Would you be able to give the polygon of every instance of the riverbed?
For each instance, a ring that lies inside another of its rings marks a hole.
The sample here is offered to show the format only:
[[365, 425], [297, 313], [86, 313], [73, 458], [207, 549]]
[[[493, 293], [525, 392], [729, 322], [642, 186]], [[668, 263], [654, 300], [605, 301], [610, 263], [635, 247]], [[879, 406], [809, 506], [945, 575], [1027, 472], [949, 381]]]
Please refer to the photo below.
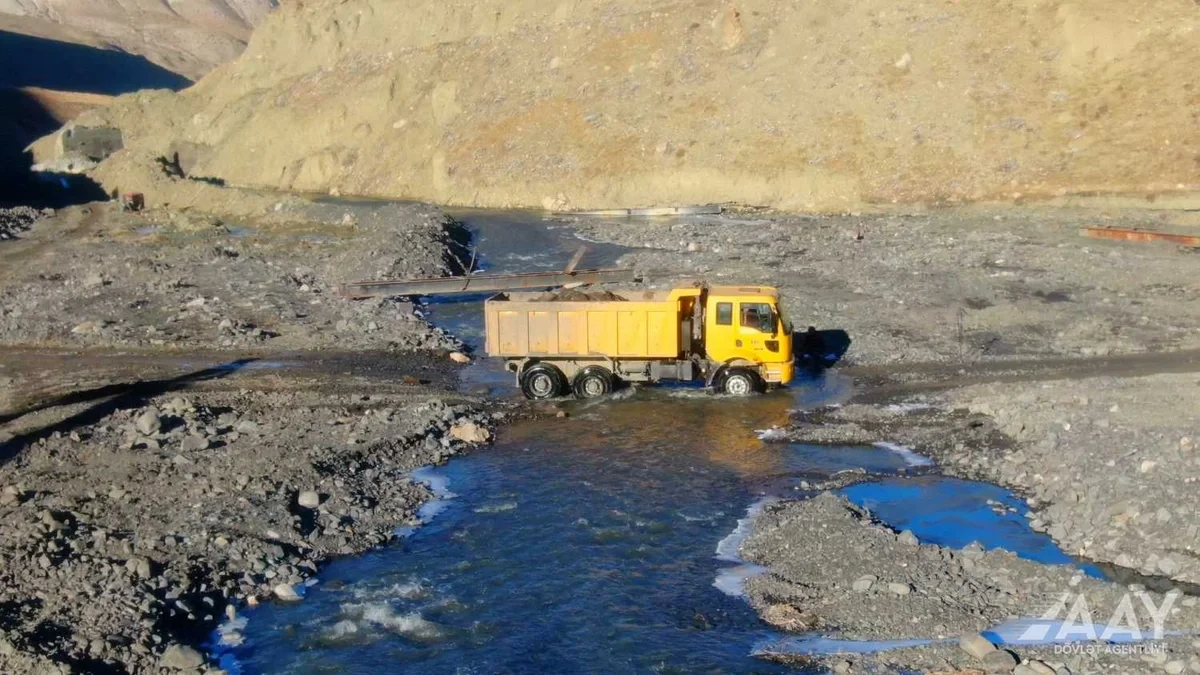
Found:
[[[911, 530], [924, 540], [958, 549], [974, 541], [1048, 564], [1074, 564], [1048, 537], [1029, 530], [1017, 498], [997, 486], [941, 477], [929, 460], [895, 445], [839, 446], [773, 442], [772, 430], [785, 426], [796, 409], [839, 404], [852, 394], [851, 382], [834, 371], [801, 379], [785, 390], [746, 399], [716, 396], [696, 387], [626, 388], [603, 400], [560, 403], [565, 416], [524, 422], [502, 429], [495, 445], [418, 475], [439, 497], [425, 509], [426, 525], [401, 532], [398, 543], [327, 566], [302, 602], [264, 605], [225, 627], [216, 649], [225, 667], [242, 672], [365, 672], [402, 666], [406, 672], [696, 672], [775, 672], [788, 667], [755, 657], [756, 647], [780, 637], [744, 601], [742, 582], [762, 570], [739, 559], [738, 549], [758, 511], [778, 500], [807, 497], [817, 484], [840, 478], [851, 484], [841, 492], [897, 528]], [[581, 243], [568, 228], [517, 216], [460, 214], [475, 238], [477, 270], [509, 272], [555, 268]], [[424, 309], [435, 322], [478, 350], [481, 345], [482, 296], [464, 296], [428, 303]], [[462, 388], [501, 397], [517, 395], [510, 376], [488, 360], [478, 360], [463, 373]], [[618, 246], [591, 244], [584, 266], [612, 266], [626, 250]]]

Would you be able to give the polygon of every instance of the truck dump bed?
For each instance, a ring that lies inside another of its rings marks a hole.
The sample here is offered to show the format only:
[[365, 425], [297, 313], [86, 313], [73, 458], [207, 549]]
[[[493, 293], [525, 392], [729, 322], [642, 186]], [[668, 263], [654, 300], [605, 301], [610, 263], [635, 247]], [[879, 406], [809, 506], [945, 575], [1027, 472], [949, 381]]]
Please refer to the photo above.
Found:
[[486, 348], [489, 356], [516, 358], [531, 356], [555, 357], [678, 358], [681, 352], [681, 297], [695, 295], [687, 291], [668, 291], [621, 293], [622, 300], [554, 300], [541, 293], [511, 293], [498, 295], [485, 302]]

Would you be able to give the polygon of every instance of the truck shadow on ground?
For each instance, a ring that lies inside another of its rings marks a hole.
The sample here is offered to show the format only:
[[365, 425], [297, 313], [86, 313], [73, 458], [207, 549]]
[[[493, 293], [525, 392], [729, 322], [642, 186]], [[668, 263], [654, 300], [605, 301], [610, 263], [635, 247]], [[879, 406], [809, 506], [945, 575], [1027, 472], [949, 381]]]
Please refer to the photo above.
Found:
[[793, 348], [797, 370], [806, 370], [810, 372], [817, 372], [835, 366], [844, 357], [853, 342], [846, 330], [840, 329], [832, 329], [818, 330], [811, 326], [804, 331], [794, 331], [793, 336]]
[[56, 432], [67, 433], [76, 428], [96, 424], [117, 410], [140, 407], [153, 398], [169, 392], [184, 389], [194, 383], [219, 379], [232, 375], [258, 359], [247, 358], [165, 379], [107, 385], [64, 395], [13, 412], [0, 415], [0, 424], [4, 424], [33, 413], [59, 407], [91, 402], [95, 403], [61, 420], [20, 433], [0, 444], [0, 466], [16, 457], [24, 448], [40, 439]]

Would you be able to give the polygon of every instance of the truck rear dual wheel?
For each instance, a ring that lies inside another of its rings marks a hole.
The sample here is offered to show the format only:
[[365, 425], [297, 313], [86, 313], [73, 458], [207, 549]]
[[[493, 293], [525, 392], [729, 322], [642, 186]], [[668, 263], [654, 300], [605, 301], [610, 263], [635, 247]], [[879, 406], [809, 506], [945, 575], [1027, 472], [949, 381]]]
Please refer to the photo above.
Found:
[[719, 375], [717, 383], [717, 390], [722, 393], [735, 396], [746, 396], [763, 391], [764, 386], [757, 373], [745, 368], [729, 368]]
[[562, 371], [553, 365], [546, 363], [536, 363], [527, 367], [520, 376], [520, 385], [522, 392], [529, 400], [543, 400], [555, 398], [564, 395], [568, 389], [566, 378]]
[[574, 394], [578, 398], [583, 399], [596, 398], [610, 393], [614, 387], [614, 378], [610, 371], [600, 366], [590, 366], [585, 368], [576, 375], [573, 385]]

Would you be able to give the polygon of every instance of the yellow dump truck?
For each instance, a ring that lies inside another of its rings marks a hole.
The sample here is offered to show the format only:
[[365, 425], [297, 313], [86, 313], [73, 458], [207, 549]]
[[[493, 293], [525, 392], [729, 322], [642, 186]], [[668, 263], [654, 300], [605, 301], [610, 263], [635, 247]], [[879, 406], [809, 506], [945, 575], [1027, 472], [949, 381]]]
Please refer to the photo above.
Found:
[[715, 286], [697, 285], [670, 290], [588, 294], [570, 290], [562, 293], [502, 293], [485, 301], [486, 349], [489, 356], [503, 358], [526, 397], [533, 399], [548, 399], [572, 393], [583, 399], [610, 393], [617, 381], [653, 383], [661, 380], [702, 381], [719, 392], [745, 396], [769, 386], [787, 384], [793, 377], [792, 325], [781, 315], [776, 288], [756, 286]]

